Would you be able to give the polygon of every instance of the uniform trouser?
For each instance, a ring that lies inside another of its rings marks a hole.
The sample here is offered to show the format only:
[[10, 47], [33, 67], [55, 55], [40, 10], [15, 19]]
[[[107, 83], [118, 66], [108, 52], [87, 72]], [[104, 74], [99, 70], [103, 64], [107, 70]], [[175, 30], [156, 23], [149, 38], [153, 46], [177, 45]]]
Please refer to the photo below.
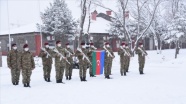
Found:
[[56, 80], [64, 79], [63, 78], [63, 77], [65, 66], [61, 66], [63, 65], [59, 66], [55, 66], [56, 72]]
[[86, 77], [87, 66], [84, 62], [80, 62], [79, 65], [79, 76], [82, 77]]
[[68, 76], [72, 76], [73, 64], [72, 63], [70, 64], [66, 63], [68, 64], [66, 64], [65, 73], [66, 78]]
[[[89, 65], [89, 74], [92, 75], [93, 75], [93, 71], [92, 66], [91, 64], [87, 64]], [[92, 61], [92, 58], [89, 58], [90, 61]]]
[[20, 69], [16, 68], [12, 68], [14, 69], [11, 69], [11, 75], [12, 83], [19, 82], [20, 73]]
[[139, 71], [143, 71], [143, 70], [145, 63], [145, 57], [143, 56], [144, 57], [139, 57], [139, 61], [138, 59], [139, 63]]
[[32, 73], [32, 70], [30, 69], [24, 69], [23, 67], [22, 72], [23, 81], [22, 79], [23, 84], [30, 83], [30, 79], [31, 80], [30, 78]]
[[126, 67], [127, 71], [128, 71], [130, 63], [130, 57], [126, 63]]
[[120, 66], [121, 64], [120, 71], [121, 75], [123, 75], [125, 71], [126, 73], [127, 69], [127, 66], [126, 61], [120, 61]]
[[51, 71], [52, 65], [43, 65], [43, 72], [44, 78], [50, 78]]
[[105, 77], [106, 76], [111, 75], [112, 62], [112, 60], [108, 60], [110, 61], [105, 61], [104, 70]]
[[145, 64], [145, 62], [139, 62], [139, 71], [143, 71], [144, 66]]

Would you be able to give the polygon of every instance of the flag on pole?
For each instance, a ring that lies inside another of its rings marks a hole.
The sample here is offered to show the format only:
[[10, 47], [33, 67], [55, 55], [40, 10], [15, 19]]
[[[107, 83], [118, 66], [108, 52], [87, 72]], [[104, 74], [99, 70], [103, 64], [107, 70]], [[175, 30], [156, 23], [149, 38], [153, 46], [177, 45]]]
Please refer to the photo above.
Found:
[[93, 75], [98, 75], [103, 74], [104, 66], [104, 61], [105, 57], [104, 59], [105, 55], [105, 51], [93, 51], [92, 56], [92, 65]]

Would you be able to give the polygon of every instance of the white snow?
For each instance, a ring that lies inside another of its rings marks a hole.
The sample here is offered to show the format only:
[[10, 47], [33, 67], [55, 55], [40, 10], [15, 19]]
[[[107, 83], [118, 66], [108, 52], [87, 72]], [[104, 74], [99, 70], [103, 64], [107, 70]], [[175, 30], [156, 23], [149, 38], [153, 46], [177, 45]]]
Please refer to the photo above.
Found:
[[[80, 82], [77, 69], [73, 69], [73, 76], [71, 81], [66, 81], [64, 77], [65, 84], [55, 84], [55, 67], [52, 68], [51, 78], [52, 82], [48, 83], [44, 81], [42, 74], [42, 68], [37, 65], [35, 70], [33, 71], [31, 79], [31, 88], [24, 88], [21, 82], [18, 86], [14, 86], [11, 84], [10, 71], [7, 67], [6, 58], [4, 55], [3, 60], [3, 66], [0, 71], [0, 104], [185, 104], [186, 100], [186, 80], [185, 74], [186, 72], [185, 67], [186, 59], [185, 57], [186, 49], [181, 49], [177, 59], [174, 59], [174, 54], [175, 50], [163, 50], [161, 54], [156, 54], [156, 51], [148, 51], [148, 58], [146, 58], [146, 64], [144, 70], [145, 75], [140, 75], [138, 71], [138, 62], [137, 55], [131, 59], [130, 69], [126, 76], [120, 76], [119, 68], [120, 70], [119, 59], [117, 53], [115, 53], [116, 57], [113, 62], [112, 70], [112, 74], [114, 74], [110, 76], [114, 79], [104, 79], [104, 75], [100, 75], [94, 78], [90, 78], [87, 71], [87, 78], [88, 82]], [[38, 63], [41, 64], [41, 58]]]
[[[39, 32], [39, 28], [38, 30], [36, 23], [32, 23], [30, 24], [24, 25], [17, 28], [11, 29], [10, 30], [10, 34], [24, 33], [37, 32]], [[0, 32], [0, 35], [8, 35], [9, 33], [8, 29], [7, 31], [4, 31]]]

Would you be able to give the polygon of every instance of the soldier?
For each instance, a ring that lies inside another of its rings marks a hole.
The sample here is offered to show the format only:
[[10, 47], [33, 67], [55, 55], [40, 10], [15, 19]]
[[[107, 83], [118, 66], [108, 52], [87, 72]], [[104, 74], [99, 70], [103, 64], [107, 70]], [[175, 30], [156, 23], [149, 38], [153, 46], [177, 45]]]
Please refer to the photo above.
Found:
[[104, 70], [105, 78], [110, 79], [109, 75], [111, 75], [111, 71], [113, 58], [115, 58], [114, 54], [108, 42], [105, 42], [105, 43], [104, 47], [103, 47], [106, 52], [105, 57]]
[[79, 62], [79, 72], [80, 80], [83, 81], [87, 81], [86, 78], [86, 73], [88, 61], [90, 61], [90, 60], [86, 58], [88, 58], [87, 55], [87, 51], [85, 45], [86, 44], [82, 42], [81, 44], [81, 48], [78, 48], [75, 54], [78, 58]]
[[[71, 80], [72, 73], [73, 67], [73, 61], [72, 57], [74, 56], [74, 51], [73, 53], [72, 49], [70, 49], [69, 43], [66, 43], [65, 54], [65, 55], [67, 58], [68, 62], [66, 62], [66, 71], [65, 69], [66, 80]], [[69, 61], [70, 63], [71, 64], [68, 63]]]
[[32, 69], [33, 71], [35, 67], [35, 64], [33, 56], [31, 52], [30, 52], [27, 44], [26, 43], [23, 47], [24, 50], [23, 51], [21, 54], [21, 56], [19, 62], [20, 63], [19, 66], [21, 70], [22, 68], [22, 74], [24, 87], [30, 87], [30, 78], [32, 73]]
[[122, 43], [118, 51], [118, 55], [120, 55], [120, 72], [122, 77], [124, 73], [124, 76], [126, 76], [127, 66], [128, 57], [126, 51], [125, 47], [125, 43]]
[[145, 56], [147, 56], [148, 55], [144, 48], [142, 43], [139, 43], [139, 45], [137, 49], [136, 50], [136, 54], [138, 54], [139, 70], [140, 74], [144, 74], [143, 71], [143, 70], [145, 63]]
[[19, 59], [20, 53], [17, 49], [17, 48], [16, 44], [12, 44], [12, 50], [10, 51], [9, 52], [7, 56], [7, 61], [8, 67], [11, 71], [11, 76], [12, 84], [14, 85], [18, 85], [19, 84], [20, 70], [18, 66]]
[[39, 57], [43, 58], [42, 59], [43, 67], [43, 72], [44, 80], [47, 82], [52, 82], [50, 81], [50, 77], [52, 66], [52, 51], [49, 47], [49, 45], [47, 41], [44, 45], [46, 47], [42, 48], [41, 49], [41, 53], [40, 51]]
[[130, 54], [126, 57], [128, 58], [126, 64], [126, 72], [128, 72], [130, 63], [130, 59], [132, 55], [132, 53], [128, 46], [128, 44], [125, 44], [126, 48], [125, 46], [126, 51]]
[[[89, 52], [87, 54], [89, 58], [90, 62], [92, 59], [92, 52], [98, 48], [95, 48], [93, 43], [90, 43], [90, 45]], [[90, 77], [95, 77], [97, 76], [93, 75], [93, 71], [92, 66], [90, 63], [89, 67], [90, 65], [89, 70]]]
[[66, 60], [65, 53], [65, 48], [64, 50], [61, 46], [61, 41], [57, 41], [56, 44], [56, 48], [54, 49], [55, 55], [54, 54], [55, 59], [55, 63], [56, 75], [56, 83], [63, 83], [64, 85], [64, 82], [62, 82], [64, 71], [66, 62], [64, 61]]

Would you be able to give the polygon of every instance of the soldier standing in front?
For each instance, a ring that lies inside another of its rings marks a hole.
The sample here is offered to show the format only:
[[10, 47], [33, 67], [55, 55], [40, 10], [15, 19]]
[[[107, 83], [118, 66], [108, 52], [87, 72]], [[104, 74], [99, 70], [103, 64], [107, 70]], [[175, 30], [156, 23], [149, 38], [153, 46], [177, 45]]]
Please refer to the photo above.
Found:
[[44, 45], [46, 47], [42, 48], [41, 49], [41, 53], [40, 51], [39, 57], [43, 58], [42, 59], [43, 67], [43, 72], [44, 80], [47, 82], [51, 82], [50, 77], [52, 66], [52, 51], [49, 47], [49, 45], [47, 41]]
[[[93, 43], [90, 43], [90, 45], [89, 52], [87, 54], [89, 58], [90, 61], [92, 61], [92, 52], [98, 48], [95, 48]], [[93, 71], [92, 66], [93, 65], [89, 64], [90, 68], [89, 66], [89, 71], [90, 77], [95, 77], [97, 76], [93, 75]]]
[[30, 77], [31, 79], [32, 70], [34, 70], [35, 66], [35, 64], [33, 56], [31, 52], [30, 52], [27, 44], [26, 43], [23, 47], [24, 50], [23, 51], [21, 54], [21, 56], [19, 62], [20, 63], [19, 66], [21, 70], [22, 68], [22, 74], [24, 87], [30, 87], [30, 79], [31, 81]]
[[118, 55], [120, 55], [120, 71], [122, 77], [123, 75], [126, 76], [127, 66], [128, 57], [125, 47], [125, 43], [122, 43], [118, 51]]
[[142, 43], [139, 43], [139, 45], [137, 49], [136, 50], [136, 54], [138, 54], [139, 70], [140, 74], [144, 74], [143, 71], [145, 63], [145, 56], [147, 56], [148, 55], [144, 48]]
[[18, 61], [20, 54], [20, 53], [17, 49], [17, 48], [16, 44], [12, 44], [12, 50], [10, 50], [7, 56], [7, 61], [8, 67], [11, 71], [11, 77], [13, 86], [14, 85], [18, 85], [19, 84], [20, 70], [18, 66], [19, 59]]
[[65, 48], [64, 50], [61, 46], [61, 41], [57, 41], [56, 44], [56, 48], [54, 49], [55, 55], [54, 54], [55, 59], [55, 63], [56, 77], [56, 83], [63, 83], [62, 80], [63, 80], [63, 76], [66, 64], [65, 59], [66, 61], [65, 52]]
[[[66, 70], [65, 70], [66, 80], [71, 80], [72, 77], [72, 70], [73, 70], [73, 59], [72, 58], [74, 56], [74, 53], [73, 50], [70, 48], [69, 43], [66, 43], [66, 48], [65, 48], [65, 55], [67, 57], [68, 62], [66, 62]], [[69, 63], [68, 63], [69, 62]]]
[[105, 43], [104, 47], [103, 47], [106, 52], [105, 58], [104, 69], [105, 78], [110, 79], [110, 76], [108, 75], [111, 75], [111, 71], [113, 58], [115, 58], [114, 54], [108, 42], [105, 42]]
[[87, 51], [85, 45], [86, 44], [82, 42], [81, 44], [81, 48], [78, 48], [75, 54], [78, 58], [79, 62], [79, 76], [81, 81], [87, 81], [86, 78], [86, 74], [87, 68], [88, 60], [91, 61], [88, 59], [87, 61], [88, 56], [87, 58]]

